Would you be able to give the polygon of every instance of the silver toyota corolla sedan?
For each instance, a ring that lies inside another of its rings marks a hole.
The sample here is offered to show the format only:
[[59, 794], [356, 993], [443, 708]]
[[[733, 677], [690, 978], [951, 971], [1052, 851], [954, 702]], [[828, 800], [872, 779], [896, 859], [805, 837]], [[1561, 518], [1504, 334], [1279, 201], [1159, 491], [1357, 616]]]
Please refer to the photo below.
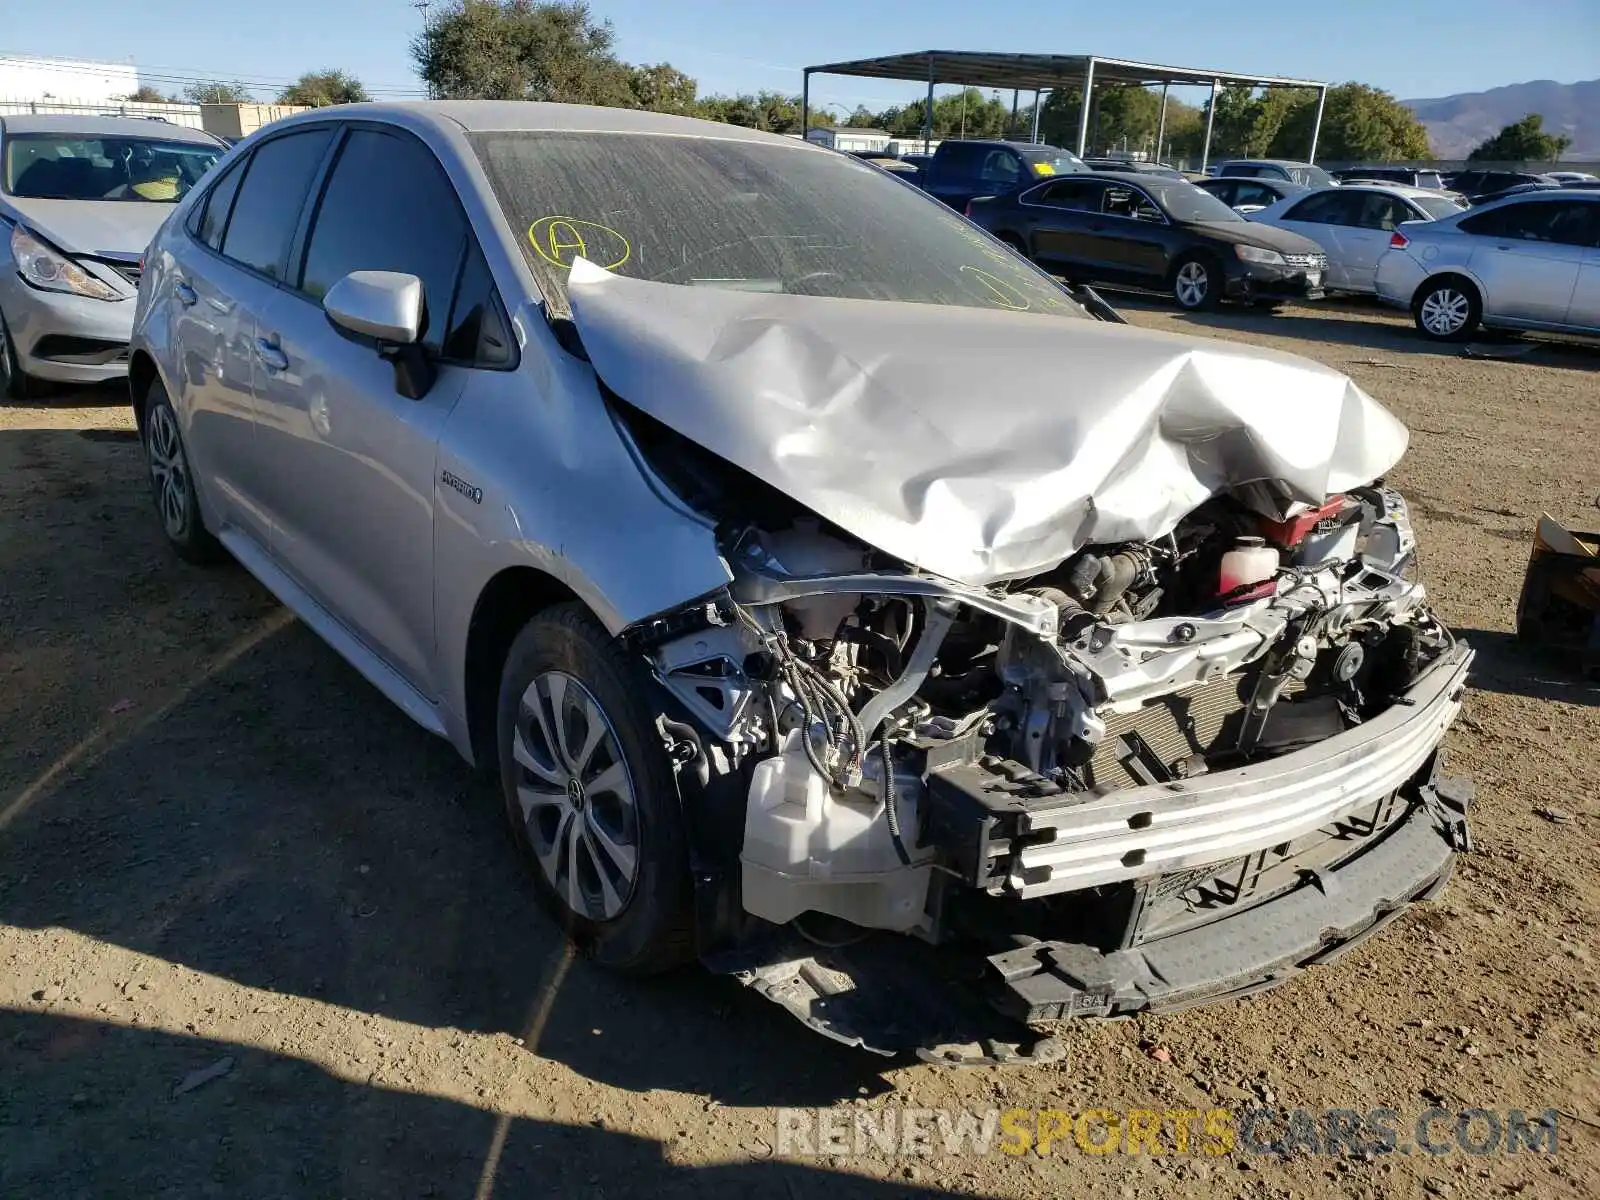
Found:
[[222, 153], [225, 147], [211, 135], [162, 122], [132, 118], [60, 116], [0, 116], [0, 396], [25, 397], [33, 380], [89, 384], [125, 375], [141, 255], [155, 230]]
[[1438, 772], [1439, 745], [1461, 702], [1471, 653], [1436, 619], [1414, 574], [1415, 543], [1404, 499], [1380, 481], [1407, 447], [1405, 427], [1343, 375], [1286, 354], [1130, 328], [1093, 294], [1070, 292], [938, 201], [851, 157], [754, 131], [655, 114], [520, 102], [348, 106], [293, 117], [242, 143], [164, 225], [145, 258], [129, 377], [162, 528], [184, 558], [230, 552], [408, 716], [495, 777], [541, 898], [570, 935], [605, 965], [644, 972], [700, 956], [832, 1037], [886, 1052], [967, 1043], [981, 1022], [1111, 1016], [1252, 991], [1326, 959], [1443, 883], [1466, 840], [1467, 786]]

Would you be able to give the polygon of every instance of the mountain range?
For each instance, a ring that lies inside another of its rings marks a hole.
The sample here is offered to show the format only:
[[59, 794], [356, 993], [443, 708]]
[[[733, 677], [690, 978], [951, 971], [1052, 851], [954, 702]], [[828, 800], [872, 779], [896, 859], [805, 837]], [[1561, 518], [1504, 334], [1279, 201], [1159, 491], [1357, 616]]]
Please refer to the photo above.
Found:
[[1436, 158], [1463, 159], [1473, 148], [1506, 126], [1535, 111], [1543, 115], [1545, 131], [1570, 136], [1572, 143], [1562, 158], [1571, 161], [1600, 161], [1600, 79], [1569, 84], [1538, 80], [1499, 87], [1480, 92], [1401, 101], [1414, 111], [1427, 130]]

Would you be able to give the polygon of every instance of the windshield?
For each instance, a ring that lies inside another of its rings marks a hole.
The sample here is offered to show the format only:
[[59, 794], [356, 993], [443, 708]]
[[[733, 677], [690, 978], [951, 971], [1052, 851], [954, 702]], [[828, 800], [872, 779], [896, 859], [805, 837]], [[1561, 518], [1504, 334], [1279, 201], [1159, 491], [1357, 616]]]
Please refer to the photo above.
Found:
[[5, 193], [21, 198], [84, 200], [116, 200], [174, 203], [187, 193], [223, 152], [222, 147], [167, 140], [123, 137], [88, 137], [62, 132], [58, 134], [14, 134], [5, 139], [3, 181]]
[[731, 139], [602, 133], [497, 132], [470, 135], [500, 204], [553, 312], [568, 313], [567, 274], [577, 256], [629, 277], [688, 286], [1085, 315], [1055, 281], [913, 186], [852, 157], [809, 148]]
[[1463, 206], [1445, 197], [1411, 196], [1412, 201], [1426, 212], [1430, 218], [1436, 220], [1456, 214], [1465, 210]]
[[1022, 156], [1036, 175], [1064, 174], [1082, 172], [1088, 169], [1085, 163], [1075, 155], [1068, 151], [1055, 147], [1041, 146], [1037, 148], [1025, 148], [1021, 150]]
[[1163, 182], [1157, 176], [1141, 182], [1171, 219], [1180, 222], [1203, 222], [1234, 223], [1241, 222], [1246, 219], [1209, 192], [1184, 181]]

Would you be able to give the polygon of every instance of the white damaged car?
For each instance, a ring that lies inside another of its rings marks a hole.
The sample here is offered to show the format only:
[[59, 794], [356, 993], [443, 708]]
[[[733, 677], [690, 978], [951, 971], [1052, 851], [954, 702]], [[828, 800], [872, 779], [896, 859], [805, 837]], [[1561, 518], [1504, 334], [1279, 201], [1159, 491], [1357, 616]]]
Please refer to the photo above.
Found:
[[1460, 705], [1472, 654], [1430, 612], [1404, 500], [1382, 481], [1408, 443], [1403, 425], [1341, 374], [1289, 355], [1129, 328], [1092, 293], [1071, 293], [938, 202], [865, 164], [791, 139], [662, 115], [555, 105], [468, 102], [336, 107], [293, 117], [242, 143], [165, 224], [145, 257], [129, 376], [162, 528], [186, 558], [229, 551], [408, 715], [500, 779], [507, 813], [549, 910], [600, 963], [656, 971], [696, 957], [756, 988], [826, 1035], [888, 1053], [914, 1049], [952, 1061], [1005, 1061], [1058, 1052], [1014, 1023], [1157, 1011], [1257, 990], [1336, 954], [1443, 884], [1466, 839], [1467, 785], [1439, 773], [1439, 746]]

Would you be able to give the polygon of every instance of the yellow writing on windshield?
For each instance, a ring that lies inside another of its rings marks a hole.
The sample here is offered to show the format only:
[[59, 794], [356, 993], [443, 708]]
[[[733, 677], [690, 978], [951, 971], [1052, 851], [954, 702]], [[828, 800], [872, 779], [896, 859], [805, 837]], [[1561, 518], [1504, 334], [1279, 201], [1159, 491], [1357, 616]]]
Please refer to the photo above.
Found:
[[992, 301], [1000, 307], [1015, 311], [1027, 311], [1031, 306], [1030, 302], [1019, 290], [987, 271], [968, 265], [962, 265], [960, 269], [964, 276], [975, 280], [984, 290]]
[[1057, 174], [1053, 164], [1046, 162], [1037, 162], [1033, 164], [1033, 172], [1039, 176], [1051, 176]]
[[534, 250], [545, 260], [555, 266], [569, 269], [576, 258], [581, 256], [608, 270], [618, 268], [630, 258], [632, 250], [629, 240], [615, 229], [599, 223], [563, 215], [551, 215], [535, 220], [529, 228], [527, 236]]

